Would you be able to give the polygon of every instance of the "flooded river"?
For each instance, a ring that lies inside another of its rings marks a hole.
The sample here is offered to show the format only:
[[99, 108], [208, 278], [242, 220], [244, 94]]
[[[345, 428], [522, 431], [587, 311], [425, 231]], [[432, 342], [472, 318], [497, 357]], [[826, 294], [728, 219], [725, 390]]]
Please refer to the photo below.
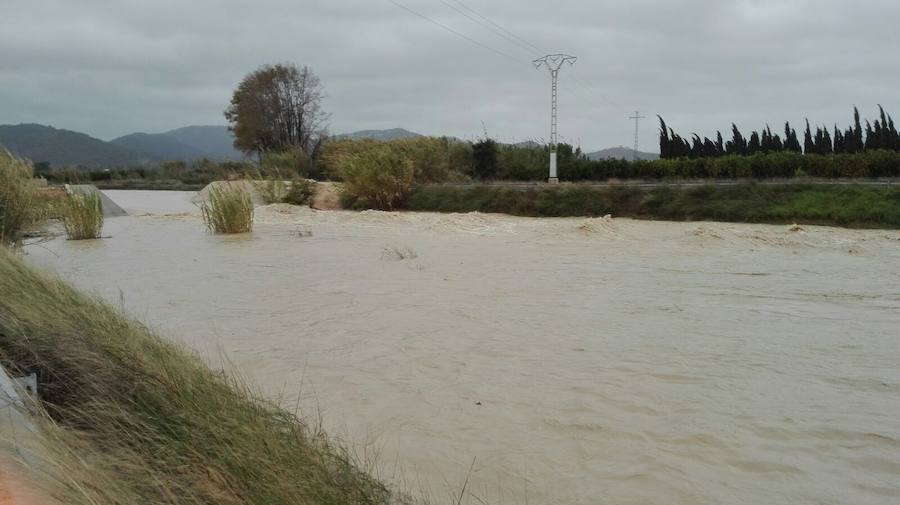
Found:
[[133, 215], [107, 220], [103, 241], [69, 242], [61, 239], [28, 248], [30, 263], [45, 267], [125, 308], [166, 335], [195, 349], [218, 366], [226, 359], [270, 396], [316, 419], [403, 488], [448, 504], [470, 474], [465, 502], [552, 504], [900, 504], [900, 231], [705, 223], [672, 223], [593, 219], [533, 219], [477, 214], [462, 215], [326, 212], [277, 206], [258, 209], [253, 234], [227, 237], [208, 235], [186, 193], [109, 191], [109, 195]]

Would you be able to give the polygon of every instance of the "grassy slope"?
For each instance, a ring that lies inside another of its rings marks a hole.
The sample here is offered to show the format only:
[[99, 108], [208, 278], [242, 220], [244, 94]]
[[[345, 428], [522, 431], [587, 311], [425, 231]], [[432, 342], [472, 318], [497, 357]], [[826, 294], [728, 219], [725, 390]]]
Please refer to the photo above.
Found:
[[38, 373], [42, 407], [48, 418], [43, 424], [54, 460], [49, 466], [57, 469], [61, 502], [79, 504], [173, 503], [190, 504], [380, 504], [400, 501], [386, 487], [357, 468], [345, 453], [293, 415], [259, 398], [238, 381], [208, 368], [198, 359], [100, 301], [85, 296], [59, 280], [37, 274], [0, 247], [0, 362], [19, 373]]
[[800, 184], [766, 185], [749, 183], [731, 186], [704, 186], [684, 188], [669, 186], [647, 189], [619, 186], [608, 187], [581, 185], [538, 186], [521, 188], [497, 186], [417, 186], [406, 203], [407, 210], [449, 212], [495, 212], [527, 216], [601, 216], [607, 214], [624, 217], [671, 220], [711, 220], [743, 222], [825, 224], [855, 227], [900, 228], [900, 187], [849, 185], [808, 185]]

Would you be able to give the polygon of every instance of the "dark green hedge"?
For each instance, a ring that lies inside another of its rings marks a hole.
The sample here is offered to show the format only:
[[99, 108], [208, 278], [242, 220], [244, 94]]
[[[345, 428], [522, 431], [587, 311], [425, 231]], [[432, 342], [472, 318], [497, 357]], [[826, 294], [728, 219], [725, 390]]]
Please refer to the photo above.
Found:
[[[859, 178], [900, 177], [900, 153], [892, 151], [871, 151], [866, 153], [825, 155], [791, 153], [787, 152], [739, 156], [690, 159], [686, 158], [649, 161], [604, 160], [592, 161], [574, 158], [560, 160], [559, 179], [569, 181], [605, 181], [609, 179], [641, 179], [652, 180], [675, 179], [697, 179], [790, 178], [806, 176], [824, 178]], [[514, 180], [544, 180], [547, 175], [546, 162], [534, 163], [526, 169], [519, 156], [518, 163], [505, 166], [501, 165], [500, 178]]]

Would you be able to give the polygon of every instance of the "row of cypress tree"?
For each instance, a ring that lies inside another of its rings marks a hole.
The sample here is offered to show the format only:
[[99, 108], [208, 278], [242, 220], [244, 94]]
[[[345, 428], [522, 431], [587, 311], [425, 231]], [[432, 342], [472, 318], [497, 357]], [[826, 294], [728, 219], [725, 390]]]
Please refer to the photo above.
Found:
[[832, 134], [828, 127], [817, 127], [814, 134], [807, 119], [802, 145], [795, 129], [786, 121], [783, 138], [778, 134], [773, 134], [768, 124], [761, 132], [753, 131], [749, 138], [744, 137], [735, 124], [732, 124], [731, 139], [726, 141], [718, 131], [715, 140], [705, 137], [701, 139], [695, 132], [690, 139], [681, 136], [668, 127], [662, 117], [658, 116], [660, 123], [659, 137], [661, 158], [665, 159], [684, 158], [705, 158], [735, 155], [742, 156], [774, 152], [791, 152], [811, 154], [829, 154], [856, 153], [871, 150], [891, 150], [900, 152], [900, 135], [895, 127], [892, 117], [879, 105], [879, 118], [872, 123], [867, 119], [863, 129], [858, 109], [854, 106], [854, 123], [842, 131], [835, 125]]

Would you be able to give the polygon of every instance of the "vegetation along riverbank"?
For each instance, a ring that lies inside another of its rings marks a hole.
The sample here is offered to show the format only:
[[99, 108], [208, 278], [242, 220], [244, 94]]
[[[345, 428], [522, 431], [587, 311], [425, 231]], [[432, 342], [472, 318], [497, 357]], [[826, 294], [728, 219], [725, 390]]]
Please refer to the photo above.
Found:
[[493, 212], [524, 216], [562, 217], [567, 216], [601, 216], [609, 214], [619, 217], [667, 220], [706, 220], [785, 224], [796, 223], [878, 228], [900, 228], [900, 186], [820, 185], [798, 183], [776, 184], [741, 183], [732, 185], [672, 186], [644, 187], [624, 186], [600, 186], [573, 184], [529, 186], [480, 185], [464, 186], [438, 185], [420, 185], [413, 187], [404, 207], [408, 210], [447, 212]]
[[43, 442], [42, 461], [34, 471], [44, 476], [50, 491], [63, 503], [82, 504], [182, 503], [191, 504], [384, 504], [401, 502], [402, 498], [355, 465], [350, 455], [330, 441], [320, 430], [263, 399], [238, 378], [211, 370], [189, 352], [157, 336], [144, 325], [125, 316], [111, 306], [80, 293], [59, 280], [35, 272], [9, 252], [0, 247], [0, 363], [15, 375], [37, 374], [38, 394], [32, 413]]

